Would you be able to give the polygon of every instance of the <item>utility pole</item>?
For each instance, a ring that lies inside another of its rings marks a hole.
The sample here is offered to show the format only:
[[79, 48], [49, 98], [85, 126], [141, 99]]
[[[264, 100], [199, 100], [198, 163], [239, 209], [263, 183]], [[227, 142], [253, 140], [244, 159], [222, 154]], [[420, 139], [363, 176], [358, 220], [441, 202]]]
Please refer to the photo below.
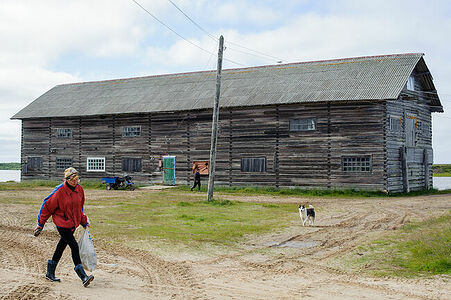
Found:
[[218, 120], [219, 118], [219, 101], [220, 95], [221, 77], [222, 67], [223, 49], [224, 39], [221, 34], [219, 41], [218, 60], [217, 66], [216, 87], [216, 93], [214, 105], [213, 110], [212, 125], [211, 144], [210, 155], [209, 170], [208, 193], [208, 201], [212, 201], [213, 199], [214, 182], [215, 172], [216, 153], [217, 143]]

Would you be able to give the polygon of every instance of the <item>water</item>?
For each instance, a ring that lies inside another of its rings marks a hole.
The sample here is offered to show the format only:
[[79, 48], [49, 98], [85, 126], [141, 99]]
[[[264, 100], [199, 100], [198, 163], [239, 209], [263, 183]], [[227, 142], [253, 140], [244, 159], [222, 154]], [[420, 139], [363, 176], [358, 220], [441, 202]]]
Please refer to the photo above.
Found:
[[13, 181], [20, 182], [20, 178], [21, 172], [20, 170], [0, 170], [0, 182]]
[[433, 177], [433, 187], [439, 190], [451, 189], [451, 177]]

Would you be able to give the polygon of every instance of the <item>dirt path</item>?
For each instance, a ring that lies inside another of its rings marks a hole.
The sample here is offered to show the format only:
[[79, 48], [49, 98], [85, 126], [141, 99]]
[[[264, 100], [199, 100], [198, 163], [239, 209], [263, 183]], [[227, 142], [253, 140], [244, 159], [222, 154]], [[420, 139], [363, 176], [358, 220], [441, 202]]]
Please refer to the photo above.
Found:
[[239, 247], [243, 250], [213, 257], [207, 255], [195, 259], [191, 256], [182, 257], [168, 254], [163, 259], [143, 251], [112, 247], [105, 241], [96, 241], [99, 265], [94, 273], [95, 279], [90, 288], [83, 288], [74, 271], [68, 249], [64, 254], [56, 273], [62, 279], [62, 283], [51, 283], [44, 279], [46, 258], [52, 253], [58, 238], [57, 232], [50, 226], [36, 239], [31, 234], [31, 224], [27, 224], [20, 216], [30, 213], [34, 214], [34, 208], [26, 205], [1, 205], [0, 216], [0, 299], [227, 299], [337, 299], [447, 299], [451, 293], [451, 278], [447, 276], [438, 276], [426, 279], [397, 279], [373, 278], [346, 272], [331, 264], [331, 260], [351, 251], [362, 241], [383, 232], [396, 229], [409, 220], [418, 220], [441, 214], [451, 209], [451, 195], [382, 199], [347, 199], [319, 200], [292, 198], [223, 196], [223, 199], [246, 201], [299, 203], [308, 202], [314, 205], [317, 211], [317, 219], [314, 227], [302, 227], [298, 218], [294, 218], [288, 229], [249, 241]]

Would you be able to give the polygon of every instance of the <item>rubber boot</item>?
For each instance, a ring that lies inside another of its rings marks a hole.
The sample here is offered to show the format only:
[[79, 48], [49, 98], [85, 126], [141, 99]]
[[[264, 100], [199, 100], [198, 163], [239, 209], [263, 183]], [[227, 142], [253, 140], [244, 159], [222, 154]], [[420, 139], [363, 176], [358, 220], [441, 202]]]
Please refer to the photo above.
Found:
[[48, 260], [47, 269], [46, 278], [49, 280], [58, 282], [61, 280], [57, 278], [55, 278], [55, 271], [57, 264], [56, 262], [52, 260]]
[[80, 264], [74, 268], [74, 269], [78, 276], [79, 276], [83, 283], [84, 287], [87, 287], [94, 278], [93, 274], [88, 276], [85, 272], [82, 265]]

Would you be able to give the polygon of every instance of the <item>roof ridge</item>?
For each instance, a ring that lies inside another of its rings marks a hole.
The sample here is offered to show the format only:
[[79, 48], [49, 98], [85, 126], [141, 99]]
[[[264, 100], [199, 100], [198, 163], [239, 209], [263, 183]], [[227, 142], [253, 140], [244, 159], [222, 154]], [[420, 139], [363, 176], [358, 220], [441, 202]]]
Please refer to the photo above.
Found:
[[[224, 69], [223, 72], [228, 71], [244, 70], [283, 66], [294, 65], [310, 64], [315, 63], [330, 62], [334, 61], [336, 62], [352, 60], [361, 59], [372, 59], [392, 57], [403, 56], [415, 55], [419, 55], [423, 56], [425, 53], [417, 53], [414, 52], [410, 53], [389, 54], [385, 55], [363, 56], [343, 58], [320, 60], [312, 61], [296, 62], [280, 64], [267, 65], [237, 68]], [[56, 86], [65, 86], [87, 84], [109, 82], [116, 82], [138, 79], [171, 76], [176, 76], [194, 74], [209, 73], [217, 71], [215, 70], [206, 70], [202, 71], [196, 71], [177, 73], [162, 74], [150, 75], [134, 77], [120, 78], [103, 80], [68, 83], [61, 84]]]

